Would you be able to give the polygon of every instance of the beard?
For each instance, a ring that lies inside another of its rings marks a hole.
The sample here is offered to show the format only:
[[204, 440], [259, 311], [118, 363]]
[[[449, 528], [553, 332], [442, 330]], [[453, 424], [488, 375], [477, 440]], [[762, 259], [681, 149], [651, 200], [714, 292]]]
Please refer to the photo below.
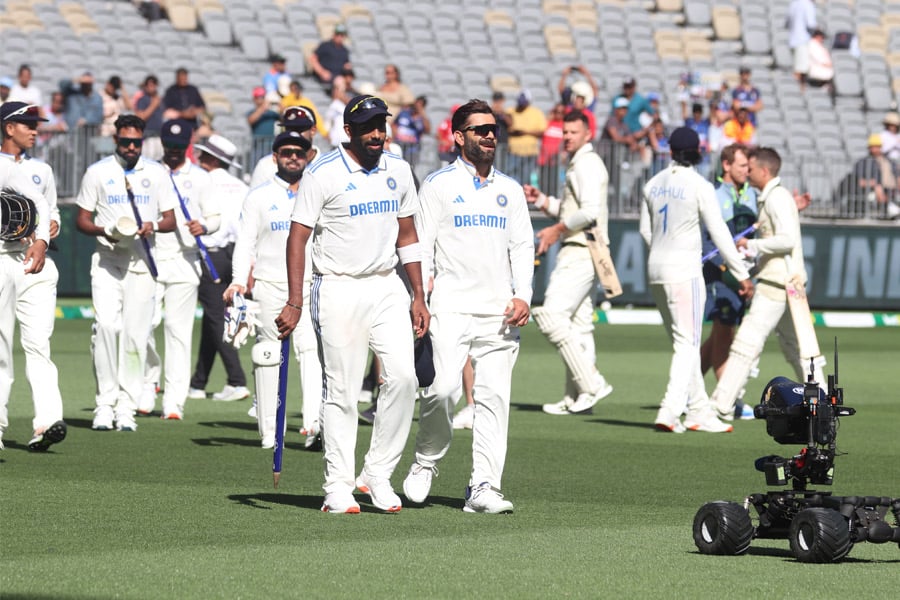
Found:
[[495, 142], [486, 140], [484, 138], [478, 139], [467, 138], [463, 149], [466, 157], [474, 164], [489, 164], [493, 162], [495, 153]]
[[278, 169], [278, 176], [283, 180], [290, 184], [295, 183], [301, 179], [305, 167], [301, 167], [296, 169], [283, 167], [279, 164]]

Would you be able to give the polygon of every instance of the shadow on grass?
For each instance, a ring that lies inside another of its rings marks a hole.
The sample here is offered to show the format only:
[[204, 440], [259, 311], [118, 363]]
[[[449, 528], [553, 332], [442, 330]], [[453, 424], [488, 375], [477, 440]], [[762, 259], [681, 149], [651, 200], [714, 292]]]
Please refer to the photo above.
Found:
[[604, 419], [597, 418], [588, 420], [588, 422], [593, 423], [603, 424], [624, 427], [629, 427], [656, 431], [654, 424], [643, 421], [638, 422], [615, 419]]
[[[193, 438], [191, 441], [198, 446], [211, 447], [238, 446], [247, 447], [252, 447], [256, 448], [260, 446], [260, 440], [256, 439], [237, 438], [229, 437], [212, 437], [208, 438]], [[285, 449], [290, 450], [306, 450], [303, 443], [285, 442]]]
[[74, 419], [66, 418], [65, 422], [68, 428], [91, 429], [93, 424], [93, 419], [80, 419], [76, 418]]
[[[782, 547], [760, 546], [751, 546], [747, 551], [747, 555], [765, 557], [779, 558], [787, 562], [792, 562], [799, 563], [790, 550], [788, 546]], [[871, 564], [887, 564], [900, 563], [900, 559], [879, 560], [863, 559], [849, 556], [844, 558], [839, 562], [844, 563]], [[699, 556], [704, 556], [700, 551], [694, 551], [690, 553]], [[784, 540], [785, 544], [789, 544], [787, 540]]]
[[241, 422], [229, 421], [203, 422], [199, 422], [198, 425], [213, 428], [227, 428], [248, 431], [258, 431], [258, 426], [254, 419], [254, 421], [239, 421]]
[[425, 502], [420, 504], [413, 503], [403, 496], [404, 499], [403, 510], [409, 509], [416, 510], [426, 508], [437, 505], [460, 510], [464, 507], [464, 502], [463, 498], [439, 496], [429, 496]]
[[514, 408], [517, 410], [533, 412], [542, 412], [542, 405], [535, 404], [517, 403], [511, 403], [509, 407]]
[[289, 494], [272, 493], [246, 494], [238, 494], [230, 495], [226, 498], [241, 505], [266, 510], [271, 510], [270, 504], [290, 506], [298, 508], [310, 509], [318, 511], [321, 509], [323, 498], [321, 494], [311, 495]]

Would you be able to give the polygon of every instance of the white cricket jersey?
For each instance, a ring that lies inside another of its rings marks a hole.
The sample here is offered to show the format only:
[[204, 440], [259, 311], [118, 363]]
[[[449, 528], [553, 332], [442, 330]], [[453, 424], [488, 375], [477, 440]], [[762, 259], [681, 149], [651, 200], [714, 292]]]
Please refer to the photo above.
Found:
[[419, 191], [421, 210], [416, 216], [416, 225], [424, 251], [423, 274], [426, 278], [432, 264], [435, 278], [430, 303], [432, 312], [451, 312], [482, 315], [502, 315], [513, 296], [531, 304], [534, 263], [534, 235], [521, 185], [515, 180], [492, 168], [484, 182], [480, 182], [473, 166], [458, 158], [452, 164], [429, 175]]
[[315, 273], [338, 275], [361, 276], [384, 272], [393, 269], [397, 262], [396, 245], [399, 228], [398, 218], [411, 217], [418, 211], [418, 200], [410, 167], [400, 156], [384, 152], [375, 167], [370, 171], [365, 170], [340, 146], [320, 158], [307, 168], [300, 183], [299, 194], [290, 219], [314, 229], [312, 241], [312, 267]]
[[[116, 156], [112, 155], [102, 159], [89, 167], [83, 176], [76, 203], [81, 208], [95, 214], [94, 222], [99, 228], [115, 224], [120, 217], [136, 218], [127, 194], [125, 183], [126, 176], [133, 192], [135, 205], [142, 221], [158, 221], [162, 213], [176, 208], [171, 191], [171, 183], [165, 170], [160, 163], [140, 157], [134, 168], [126, 172]], [[130, 268], [135, 271], [147, 272], [141, 239], [125, 240], [113, 244], [103, 236], [97, 236], [97, 252], [130, 259]], [[148, 238], [152, 249], [155, 235]]]
[[224, 169], [218, 168], [209, 172], [212, 185], [212, 195], [221, 213], [221, 221], [219, 229], [215, 232], [202, 236], [201, 240], [209, 247], [223, 248], [236, 242], [240, 225], [241, 208], [249, 190], [248, 186], [242, 181]]
[[58, 205], [58, 199], [54, 173], [50, 165], [23, 152], [18, 162], [13, 155], [0, 153], [0, 159], [9, 160], [18, 165], [18, 168], [24, 172], [26, 176], [48, 203], [50, 220], [60, 223], [60, 215]]
[[[220, 225], [220, 211], [213, 194], [211, 176], [203, 169], [187, 160], [182, 167], [173, 171], [167, 165], [163, 164], [169, 184], [169, 190], [173, 197], [177, 227], [173, 232], [160, 233], [156, 235], [157, 260], [164, 260], [182, 255], [185, 251], [197, 250], [196, 241], [186, 225], [185, 209], [192, 219], [200, 220], [210, 231], [217, 231]], [[179, 195], [184, 204], [184, 208], [180, 204]]]
[[[46, 241], [49, 245], [49, 233], [50, 209], [46, 200], [19, 164], [11, 160], [0, 160], [0, 188], [9, 188], [29, 198], [34, 202], [37, 213], [37, 223], [34, 233], [36, 239]], [[0, 253], [11, 253], [24, 252], [28, 247], [20, 241], [0, 243]]]
[[566, 168], [565, 191], [559, 208], [559, 219], [569, 230], [562, 241], [586, 244], [584, 229], [591, 227], [595, 223], [603, 238], [602, 242], [608, 245], [608, 205], [607, 201], [609, 174], [601, 158], [593, 149], [592, 144], [586, 143], [572, 155]]
[[678, 165], [673, 162], [644, 185], [640, 211], [640, 233], [649, 247], [648, 268], [648, 281], [654, 284], [677, 283], [702, 276], [702, 246], [700, 220], [705, 225], [729, 269], [738, 281], [749, 278], [749, 274], [741, 259], [722, 216], [713, 186], [692, 168]]
[[276, 176], [270, 180], [251, 190], [244, 201], [240, 219], [240, 227], [233, 257], [233, 282], [247, 287], [251, 267], [255, 279], [277, 283], [287, 283], [286, 246], [291, 224], [291, 212], [294, 206], [296, 194], [290, 190], [287, 182]]

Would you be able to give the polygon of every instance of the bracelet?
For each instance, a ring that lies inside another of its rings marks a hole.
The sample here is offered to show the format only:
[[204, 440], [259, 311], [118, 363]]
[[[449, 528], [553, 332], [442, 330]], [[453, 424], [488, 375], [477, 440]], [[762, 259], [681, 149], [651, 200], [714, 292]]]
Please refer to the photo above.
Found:
[[299, 311], [302, 311], [302, 306], [299, 306], [295, 304], [289, 303], [291, 302], [286, 302], [285, 305]]

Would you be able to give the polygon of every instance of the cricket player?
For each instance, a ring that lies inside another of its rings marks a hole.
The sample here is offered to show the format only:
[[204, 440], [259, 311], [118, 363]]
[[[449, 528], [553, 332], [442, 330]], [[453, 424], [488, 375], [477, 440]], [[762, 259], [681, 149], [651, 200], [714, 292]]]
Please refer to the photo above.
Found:
[[33, 147], [41, 117], [38, 107], [21, 102], [5, 102], [0, 109], [0, 126], [2, 130], [2, 142], [0, 158], [0, 189], [15, 191], [34, 201], [35, 213], [11, 215], [13, 206], [3, 205], [3, 230], [6, 235], [15, 224], [36, 223], [33, 237], [0, 241], [0, 450], [4, 433], [8, 426], [8, 404], [14, 377], [13, 366], [13, 338], [17, 320], [26, 361], [26, 376], [31, 387], [34, 407], [33, 436], [27, 447], [33, 451], [43, 451], [64, 439], [67, 433], [58, 381], [57, 369], [50, 358], [50, 338], [54, 329], [57, 274], [56, 267], [46, 254], [50, 239], [58, 234], [59, 222], [53, 173], [49, 166], [28, 156], [27, 151]]
[[566, 366], [566, 394], [561, 401], [543, 405], [544, 412], [555, 415], [590, 413], [597, 402], [612, 393], [613, 388], [597, 370], [593, 334], [592, 310], [596, 276], [584, 229], [594, 228], [601, 238], [597, 241], [608, 246], [608, 172], [602, 160], [593, 149], [587, 117], [580, 111], [572, 111], [563, 118], [563, 147], [570, 157], [566, 171], [565, 193], [562, 199], [547, 196], [531, 185], [524, 185], [525, 199], [559, 221], [537, 233], [538, 240], [537, 255], [543, 254], [560, 239], [563, 243], [545, 293], [543, 306], [535, 309], [533, 314], [538, 327], [558, 349]]
[[[156, 285], [151, 266], [155, 265], [153, 240], [157, 232], [170, 232], [176, 229], [175, 202], [167, 173], [159, 163], [141, 158], [144, 124], [143, 120], [133, 115], [122, 115], [116, 121], [116, 153], [91, 165], [84, 174], [77, 200], [76, 227], [80, 232], [97, 238], [97, 247], [92, 257], [91, 278], [94, 319], [91, 349], [97, 386], [96, 405], [92, 428], [98, 430], [136, 431], [134, 416], [142, 392], [147, 348], [155, 302]], [[123, 229], [122, 225], [130, 221], [130, 227]]]
[[[652, 294], [660, 312], [674, 350], [666, 392], [655, 420], [656, 429], [678, 433], [689, 430], [711, 432], [730, 432], [733, 426], [720, 422], [706, 393], [700, 368], [700, 342], [702, 330], [702, 312], [705, 298], [701, 262], [701, 221], [706, 228], [732, 274], [740, 284], [740, 296], [748, 300], [753, 294], [753, 285], [724, 221], [712, 185], [692, 168], [702, 160], [699, 135], [688, 127], [680, 127], [673, 132], [669, 139], [673, 162], [644, 185], [640, 211], [640, 232], [649, 249], [648, 276]], [[683, 424], [680, 416], [686, 412], [686, 418]]]
[[402, 486], [409, 501], [421, 503], [427, 498], [438, 463], [449, 450], [452, 434], [452, 410], [462, 386], [462, 372], [470, 355], [474, 370], [473, 464], [464, 507], [465, 512], [512, 513], [514, 505], [499, 493], [506, 454], [512, 371], [519, 351], [519, 328], [529, 321], [534, 263], [533, 229], [520, 183], [493, 168], [498, 127], [489, 103], [472, 99], [454, 112], [451, 122], [454, 139], [461, 156], [450, 165], [428, 176], [419, 192], [421, 211], [416, 217], [427, 273], [434, 272], [434, 286], [430, 297], [431, 323], [435, 379], [422, 395], [415, 459]]
[[[259, 431], [263, 448], [273, 448], [275, 443], [278, 384], [281, 346], [275, 320], [288, 298], [288, 277], [285, 254], [295, 200], [306, 165], [306, 155], [311, 145], [308, 138], [296, 132], [283, 132], [274, 139], [272, 150], [277, 172], [270, 180], [251, 190], [244, 202], [233, 262], [233, 283], [225, 290], [224, 301], [232, 303], [235, 293], [246, 294], [250, 287], [251, 267], [253, 279], [253, 296], [260, 304], [258, 336], [252, 351]], [[320, 444], [318, 420], [322, 390], [322, 378], [316, 343], [311, 321], [302, 321], [292, 337], [293, 350], [299, 364], [302, 384], [304, 425], [307, 436], [306, 448], [317, 449]]]
[[758, 190], [759, 222], [758, 234], [755, 239], [740, 238], [735, 244], [746, 253], [757, 260], [757, 292], [734, 338], [724, 370], [712, 395], [712, 400], [722, 418], [733, 414], [736, 401], [740, 392], [746, 384], [752, 365], [758, 360], [767, 337], [772, 331], [776, 331], [783, 355], [794, 369], [798, 381], [805, 381], [811, 358], [814, 365], [814, 380], [824, 387], [826, 383], [822, 369], [826, 359], [820, 355], [813, 356], [802, 354], [798, 331], [815, 340], [815, 333], [811, 322], [795, 323], [787, 306], [786, 284], [794, 277], [798, 277], [804, 286], [806, 281], [798, 208], [793, 193], [781, 185], [778, 175], [781, 167], [781, 158], [774, 149], [763, 147], [749, 150], [749, 183]]
[[[344, 128], [351, 141], [318, 159], [306, 173], [294, 208], [287, 250], [289, 297], [277, 321], [282, 339], [296, 327], [303, 305], [303, 278], [308, 267], [314, 272], [309, 304], [318, 339], [324, 377], [322, 422], [325, 457], [325, 499], [321, 510], [336, 513], [358, 513], [360, 509], [352, 494], [354, 486], [369, 494], [375, 508], [394, 513], [403, 507], [389, 480], [400, 458], [409, 433], [417, 387], [413, 350], [413, 333], [420, 338], [428, 331], [430, 316], [426, 308], [421, 269], [421, 251], [413, 218], [419, 207], [411, 167], [398, 156], [383, 152], [388, 111], [383, 99], [359, 94], [344, 109]], [[358, 399], [369, 348], [380, 358], [384, 378], [370, 444], [361, 473], [354, 481]], [[413, 294], [410, 325], [410, 295], [394, 268], [398, 260], [403, 264]], [[306, 266], [304, 247], [312, 235], [312, 265]]]
[[[313, 144], [316, 131], [316, 117], [308, 108], [300, 106], [291, 106], [284, 109], [279, 122], [282, 132], [295, 131], [302, 134]], [[276, 165], [270, 156], [262, 156], [254, 167], [249, 185], [251, 189], [271, 179], [276, 173]], [[307, 164], [311, 164], [319, 155], [319, 150], [312, 144], [307, 157]]]
[[[192, 337], [201, 271], [201, 260], [195, 236], [216, 232], [222, 223], [219, 204], [213, 195], [212, 180], [206, 171], [186, 159], [186, 151], [190, 144], [193, 127], [191, 121], [174, 119], [163, 122], [160, 137], [163, 148], [163, 164], [168, 182], [168, 191], [174, 198], [177, 227], [173, 232], [159, 234], [156, 239], [156, 258], [159, 271], [147, 356], [144, 391], [138, 409], [139, 414], [149, 414], [155, 409], [155, 386], [160, 380], [160, 357], [156, 350], [154, 331], [162, 320], [163, 309], [165, 313], [164, 389], [161, 418], [171, 420], [181, 420], [184, 416], [184, 409], [190, 386], [190, 360], [192, 349]], [[185, 210], [190, 216], [190, 221], [185, 215]]]

